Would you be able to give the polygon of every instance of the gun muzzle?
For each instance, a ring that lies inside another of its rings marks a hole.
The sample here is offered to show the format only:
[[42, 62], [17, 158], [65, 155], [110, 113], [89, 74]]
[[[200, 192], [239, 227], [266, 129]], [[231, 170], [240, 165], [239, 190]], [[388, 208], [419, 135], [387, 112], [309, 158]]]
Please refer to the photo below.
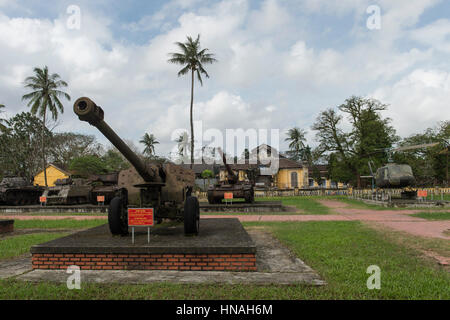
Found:
[[101, 107], [97, 106], [93, 101], [86, 97], [83, 97], [76, 100], [74, 104], [74, 111], [78, 116], [81, 121], [85, 121], [95, 126], [104, 119], [104, 112]]

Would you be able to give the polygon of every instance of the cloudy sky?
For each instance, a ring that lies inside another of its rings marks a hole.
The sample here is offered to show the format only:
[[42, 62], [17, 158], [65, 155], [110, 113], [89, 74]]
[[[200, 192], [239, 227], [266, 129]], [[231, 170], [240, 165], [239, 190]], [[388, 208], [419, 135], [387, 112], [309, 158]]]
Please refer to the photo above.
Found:
[[[28, 109], [20, 98], [24, 93], [23, 80], [32, 73], [33, 67], [46, 65], [70, 84], [67, 90], [73, 100], [64, 103], [65, 111], [56, 130], [95, 134], [101, 142], [106, 142], [95, 129], [77, 119], [72, 110], [72, 102], [82, 95], [90, 97], [105, 109], [105, 120], [123, 137], [136, 143], [145, 132], [154, 134], [161, 143], [156, 149], [159, 154], [167, 155], [174, 146], [170, 136], [175, 129], [189, 127], [190, 77], [177, 77], [178, 66], [167, 64], [168, 53], [178, 51], [173, 42], [185, 40], [187, 35], [201, 35], [201, 45], [217, 55], [218, 63], [206, 66], [211, 78], [205, 79], [203, 87], [196, 86], [194, 118], [203, 121], [203, 129], [216, 128], [221, 130], [234, 128], [279, 129], [281, 150], [286, 149], [284, 131], [295, 126], [308, 130], [308, 143], [314, 145], [314, 134], [310, 127], [321, 110], [339, 105], [352, 95], [372, 97], [391, 106], [383, 115], [391, 117], [399, 135], [405, 136], [422, 131], [442, 120], [450, 120], [450, 1], [442, 0], [268, 0], [264, 1], [236, 0], [223, 1], [183, 0], [164, 1], [122, 0], [76, 1], [0, 0], [0, 103], [7, 106], [7, 117]], [[379, 28], [373, 28], [376, 15], [371, 6], [381, 9]], [[81, 10], [78, 30], [73, 5]]]

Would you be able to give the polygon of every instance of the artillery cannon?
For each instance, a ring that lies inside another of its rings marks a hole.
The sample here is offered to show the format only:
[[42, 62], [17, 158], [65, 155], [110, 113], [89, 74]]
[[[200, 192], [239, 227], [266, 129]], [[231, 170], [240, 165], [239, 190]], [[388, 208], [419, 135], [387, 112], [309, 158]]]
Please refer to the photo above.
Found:
[[240, 181], [239, 176], [235, 173], [233, 171], [229, 164], [227, 163], [225, 155], [219, 147], [218, 150], [223, 160], [223, 162], [227, 171], [227, 176], [226, 180], [213, 185], [208, 188], [208, 203], [213, 204], [221, 203], [224, 198], [225, 193], [233, 193], [233, 199], [238, 198], [244, 198], [246, 203], [254, 203], [254, 179], [255, 174], [254, 170], [249, 170], [249, 174], [251, 174], [250, 181]]
[[[74, 111], [81, 121], [85, 121], [94, 126], [113, 144], [132, 165], [134, 173], [124, 177], [119, 177], [119, 185], [121, 185], [120, 178], [127, 179], [133, 182], [133, 186], [140, 190], [140, 206], [144, 208], [153, 208], [154, 218], [159, 224], [163, 219], [184, 221], [184, 234], [199, 234], [199, 204], [197, 198], [191, 195], [195, 180], [194, 172], [170, 163], [160, 164], [154, 164], [146, 163], [139, 158], [108, 125], [104, 120], [104, 110], [88, 98], [84, 97], [78, 99], [74, 104]], [[128, 192], [127, 188], [121, 188], [110, 202], [108, 213], [108, 221], [110, 230], [113, 235], [128, 235]]]

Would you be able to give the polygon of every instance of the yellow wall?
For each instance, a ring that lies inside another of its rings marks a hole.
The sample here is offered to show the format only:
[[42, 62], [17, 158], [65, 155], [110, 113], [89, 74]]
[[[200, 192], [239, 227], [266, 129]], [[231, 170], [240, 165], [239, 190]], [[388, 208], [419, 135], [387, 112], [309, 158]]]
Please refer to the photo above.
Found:
[[[48, 166], [46, 170], [47, 176], [47, 182], [49, 187], [56, 185], [54, 184], [57, 179], [61, 179], [68, 178], [70, 177], [56, 168], [50, 165], [51, 166]], [[34, 185], [45, 186], [44, 171], [42, 171], [36, 175], [34, 179]]]
[[303, 168], [296, 168], [292, 169], [280, 169], [278, 173], [276, 174], [275, 179], [275, 185], [280, 189], [294, 188], [291, 179], [291, 173], [296, 171], [297, 175], [297, 187], [302, 189], [305, 185], [304, 176], [305, 176], [305, 172]]

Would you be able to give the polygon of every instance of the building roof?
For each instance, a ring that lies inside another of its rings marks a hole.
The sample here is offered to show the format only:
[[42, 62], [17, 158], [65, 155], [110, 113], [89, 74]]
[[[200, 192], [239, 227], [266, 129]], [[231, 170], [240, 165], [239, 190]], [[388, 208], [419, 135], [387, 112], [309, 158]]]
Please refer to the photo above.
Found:
[[279, 159], [279, 167], [280, 169], [299, 168], [303, 168], [303, 165], [300, 163], [290, 159], [285, 158], [280, 156]]
[[[51, 166], [53, 167], [64, 174], [68, 176], [72, 175], [71, 174], [71, 173], [57, 166], [52, 163], [49, 163], [46, 168], [47, 169]], [[43, 173], [44, 170], [42, 170], [37, 174]]]
[[314, 165], [310, 167], [309, 168], [308, 173], [308, 177], [311, 178], [313, 178], [314, 174], [314, 167], [316, 167], [319, 171], [322, 177], [323, 175], [323, 177], [327, 176], [328, 172], [328, 165]]
[[[206, 163], [200, 164], [196, 164], [194, 163], [192, 167], [192, 171], [193, 170], [195, 174], [200, 174], [205, 170], [210, 170], [214, 173], [216, 173], [216, 172], [220, 166], [221, 165], [215, 164], [204, 164]], [[181, 166], [186, 169], [191, 169], [191, 168], [190, 164], [182, 164]]]

